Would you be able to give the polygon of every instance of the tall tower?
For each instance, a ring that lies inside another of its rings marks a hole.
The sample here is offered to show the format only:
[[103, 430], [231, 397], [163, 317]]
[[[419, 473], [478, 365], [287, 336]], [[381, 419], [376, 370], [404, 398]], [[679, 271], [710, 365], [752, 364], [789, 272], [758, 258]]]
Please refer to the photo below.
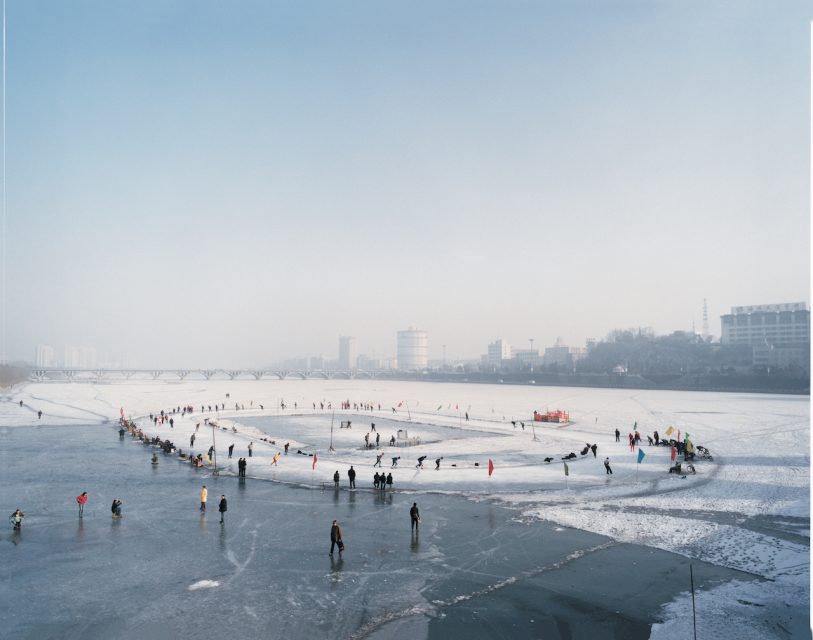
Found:
[[706, 341], [709, 337], [709, 329], [708, 314], [707, 301], [705, 297], [703, 300], [702, 333], [702, 338]]
[[427, 332], [410, 327], [409, 330], [397, 331], [397, 363], [399, 369], [407, 371], [419, 371], [427, 368], [428, 364], [428, 339]]

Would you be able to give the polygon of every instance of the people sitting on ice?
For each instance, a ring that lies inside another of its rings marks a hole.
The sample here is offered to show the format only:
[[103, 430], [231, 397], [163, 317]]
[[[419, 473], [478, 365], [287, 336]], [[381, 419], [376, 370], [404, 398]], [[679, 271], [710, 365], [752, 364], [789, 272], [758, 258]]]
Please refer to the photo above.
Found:
[[374, 476], [373, 481], [374, 488], [378, 489], [379, 487], [379, 480], [380, 482], [379, 473], [375, 472]]
[[568, 454], [568, 455], [561, 458], [563, 460], [571, 460], [576, 458], [578, 456], [573, 452], [572, 452]]
[[545, 459], [544, 457], [544, 462], [546, 463], [550, 463], [555, 458], [550, 457], [546, 457]]
[[590, 451], [590, 446], [588, 443], [580, 452], [580, 454], [583, 456], [588, 455], [588, 454]]
[[386, 484], [388, 489], [392, 489], [393, 481], [393, 477], [391, 473], [388, 473], [386, 479]]
[[396, 440], [395, 435], [392, 435], [390, 441], [390, 446], [394, 446], [396, 442]]

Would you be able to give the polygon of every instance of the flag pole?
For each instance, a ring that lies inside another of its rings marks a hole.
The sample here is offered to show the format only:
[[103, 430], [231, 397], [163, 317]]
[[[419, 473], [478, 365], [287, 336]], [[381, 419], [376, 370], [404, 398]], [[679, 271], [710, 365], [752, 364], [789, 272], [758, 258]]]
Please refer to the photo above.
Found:
[[216, 456], [215, 431], [215, 426], [216, 425], [212, 424], [213, 438], [213, 463], [214, 465], [213, 476], [217, 476], [218, 474]]
[[335, 450], [333, 446], [333, 430], [334, 426], [335, 410], [333, 410], [332, 413], [331, 421], [330, 442], [329, 451], [331, 452], [335, 452]]

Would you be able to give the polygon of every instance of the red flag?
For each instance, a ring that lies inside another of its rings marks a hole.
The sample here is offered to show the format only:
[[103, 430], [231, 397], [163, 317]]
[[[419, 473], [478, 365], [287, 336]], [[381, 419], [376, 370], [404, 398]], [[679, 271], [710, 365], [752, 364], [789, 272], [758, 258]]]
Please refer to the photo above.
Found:
[[674, 461], [676, 456], [676, 449], [677, 448], [673, 447], [671, 449], [671, 460]]
[[317, 462], [317, 455], [318, 454], [314, 453], [312, 466], [312, 470], [314, 470]]
[[677, 435], [677, 440], [680, 441], [680, 435], [681, 431], [679, 429]]
[[491, 459], [489, 459], [488, 472], [490, 478], [493, 473], [494, 469], [494, 465]]

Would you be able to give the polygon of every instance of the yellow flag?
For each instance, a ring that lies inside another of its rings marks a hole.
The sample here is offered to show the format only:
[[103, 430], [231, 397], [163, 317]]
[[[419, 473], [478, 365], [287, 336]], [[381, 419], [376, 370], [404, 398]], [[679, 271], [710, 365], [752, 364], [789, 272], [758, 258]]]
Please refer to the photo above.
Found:
[[665, 434], [667, 435], [671, 435], [673, 432], [674, 431], [672, 426], [670, 426], [666, 429]]

